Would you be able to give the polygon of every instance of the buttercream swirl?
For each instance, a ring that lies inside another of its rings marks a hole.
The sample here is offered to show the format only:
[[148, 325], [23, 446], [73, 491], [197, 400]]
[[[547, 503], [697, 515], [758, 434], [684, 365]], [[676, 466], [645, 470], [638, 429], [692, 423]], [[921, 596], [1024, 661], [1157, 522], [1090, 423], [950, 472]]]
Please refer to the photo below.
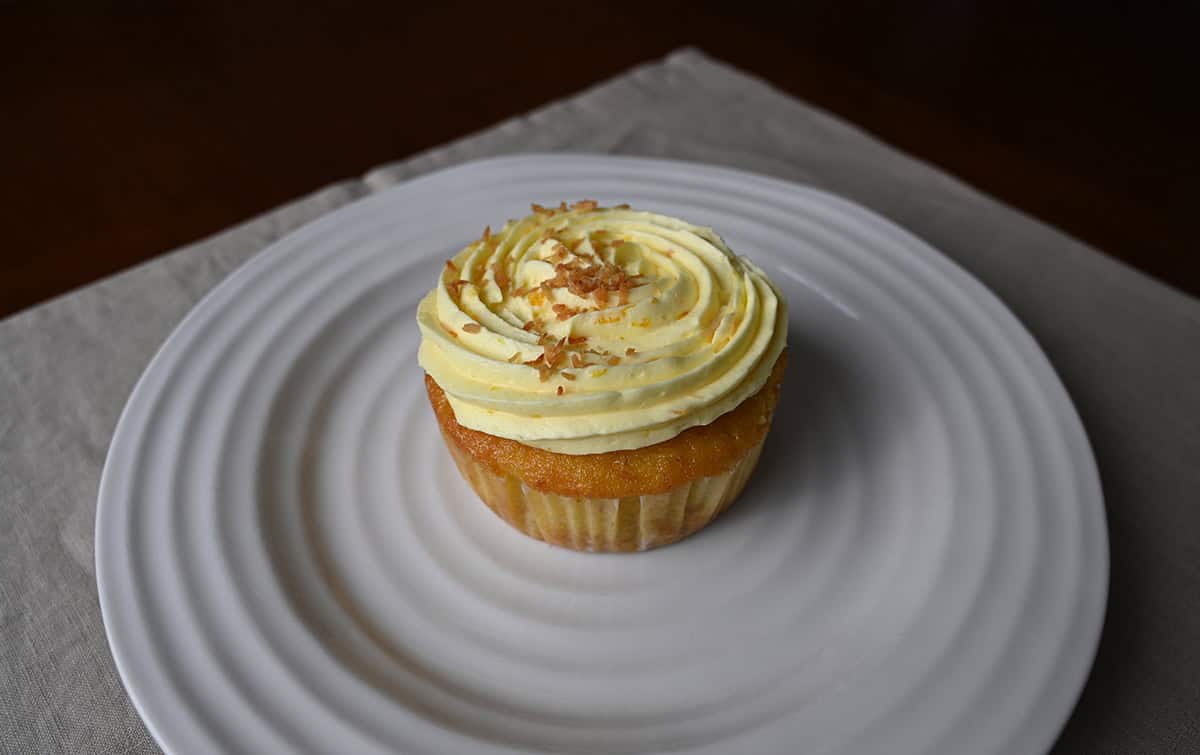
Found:
[[638, 448], [667, 440], [690, 427], [709, 423], [761, 389], [786, 342], [786, 306], [781, 296], [758, 267], [733, 253], [715, 232], [665, 215], [582, 202], [549, 210], [534, 205], [534, 213], [463, 248], [440, 272], [436, 287], [420, 302], [417, 317], [422, 336], [418, 362], [445, 391], [458, 422], [466, 427], [558, 453], [579, 454]]

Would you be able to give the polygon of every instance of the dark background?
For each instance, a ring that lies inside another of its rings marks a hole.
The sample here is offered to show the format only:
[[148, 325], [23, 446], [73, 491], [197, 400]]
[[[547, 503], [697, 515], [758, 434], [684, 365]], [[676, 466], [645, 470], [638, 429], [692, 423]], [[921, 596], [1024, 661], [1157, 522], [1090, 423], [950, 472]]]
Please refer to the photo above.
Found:
[[1182, 219], [1197, 197], [1200, 69], [1192, 49], [1196, 27], [1180, 8], [1149, 3], [1023, 4], [1000, 1], [899, 3], [818, 0], [777, 8], [758, 2], [643, 3], [499, 2], [244, 3], [6, 4], [0, 0], [0, 143], [6, 148], [0, 197], [7, 232], [0, 256], [0, 317], [228, 226], [325, 184], [469, 133], [689, 44], [748, 70], [1179, 288], [1200, 294], [1200, 264]]

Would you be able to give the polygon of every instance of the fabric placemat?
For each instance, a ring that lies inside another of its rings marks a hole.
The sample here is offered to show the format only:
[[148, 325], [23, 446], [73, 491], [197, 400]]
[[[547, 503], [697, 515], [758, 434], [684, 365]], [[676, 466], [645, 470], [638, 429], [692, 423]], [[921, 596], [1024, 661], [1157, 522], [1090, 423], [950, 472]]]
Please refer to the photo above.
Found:
[[363, 179], [339, 183], [210, 238], [0, 322], [0, 750], [6, 753], [158, 753], [125, 694], [108, 651], [96, 594], [93, 537], [98, 481], [117, 418], [138, 377], [171, 330], [211, 287], [275, 239], [339, 206], [420, 174], [476, 158], [521, 152], [576, 151], [666, 157], [726, 165], [814, 185], [853, 199], [913, 231], [982, 280], [1018, 315], [1050, 357], [1083, 418], [1101, 470], [1111, 539], [1112, 571], [1107, 620], [1095, 669], [1054, 753], [1167, 753], [1200, 751], [1200, 301], [1167, 287], [840, 121], [690, 48], [568, 98], [441, 148], [371, 171]]

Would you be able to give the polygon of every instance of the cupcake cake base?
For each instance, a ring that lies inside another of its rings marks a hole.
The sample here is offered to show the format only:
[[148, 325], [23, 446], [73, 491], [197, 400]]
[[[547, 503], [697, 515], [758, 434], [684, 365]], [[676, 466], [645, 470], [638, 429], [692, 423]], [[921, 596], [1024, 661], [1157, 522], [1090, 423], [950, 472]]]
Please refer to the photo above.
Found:
[[514, 476], [498, 474], [472, 457], [452, 442], [447, 444], [459, 470], [480, 498], [499, 516], [522, 533], [545, 542], [575, 550], [595, 552], [622, 552], [641, 551], [673, 543], [701, 529], [733, 503], [744, 487], [758, 460], [762, 446], [761, 442], [726, 472], [686, 483], [664, 493], [616, 498], [590, 498], [570, 497], [531, 488]]
[[678, 541], [706, 526], [737, 499], [758, 462], [776, 403], [787, 355], [780, 356], [765, 387], [712, 424], [693, 428], [665, 442], [639, 449], [577, 456], [553, 453], [459, 426], [441, 388], [427, 375], [427, 390], [446, 444], [461, 474], [492, 511], [516, 529], [533, 538], [569, 549], [596, 552], [626, 552], [646, 550]]

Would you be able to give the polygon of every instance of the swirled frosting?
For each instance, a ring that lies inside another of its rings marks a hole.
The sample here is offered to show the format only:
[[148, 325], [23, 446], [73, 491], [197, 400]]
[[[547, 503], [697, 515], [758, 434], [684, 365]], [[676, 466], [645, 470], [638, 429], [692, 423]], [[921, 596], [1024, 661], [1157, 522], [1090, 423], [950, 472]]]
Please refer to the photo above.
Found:
[[581, 454], [638, 448], [664, 441], [693, 426], [708, 424], [761, 389], [786, 342], [786, 304], [759, 268], [733, 253], [715, 232], [668, 216], [586, 201], [552, 210], [533, 205], [534, 213], [492, 234], [489, 230], [445, 264], [434, 289], [420, 302], [417, 317], [422, 336], [418, 362], [445, 391], [458, 422], [466, 427], [558, 453]]

